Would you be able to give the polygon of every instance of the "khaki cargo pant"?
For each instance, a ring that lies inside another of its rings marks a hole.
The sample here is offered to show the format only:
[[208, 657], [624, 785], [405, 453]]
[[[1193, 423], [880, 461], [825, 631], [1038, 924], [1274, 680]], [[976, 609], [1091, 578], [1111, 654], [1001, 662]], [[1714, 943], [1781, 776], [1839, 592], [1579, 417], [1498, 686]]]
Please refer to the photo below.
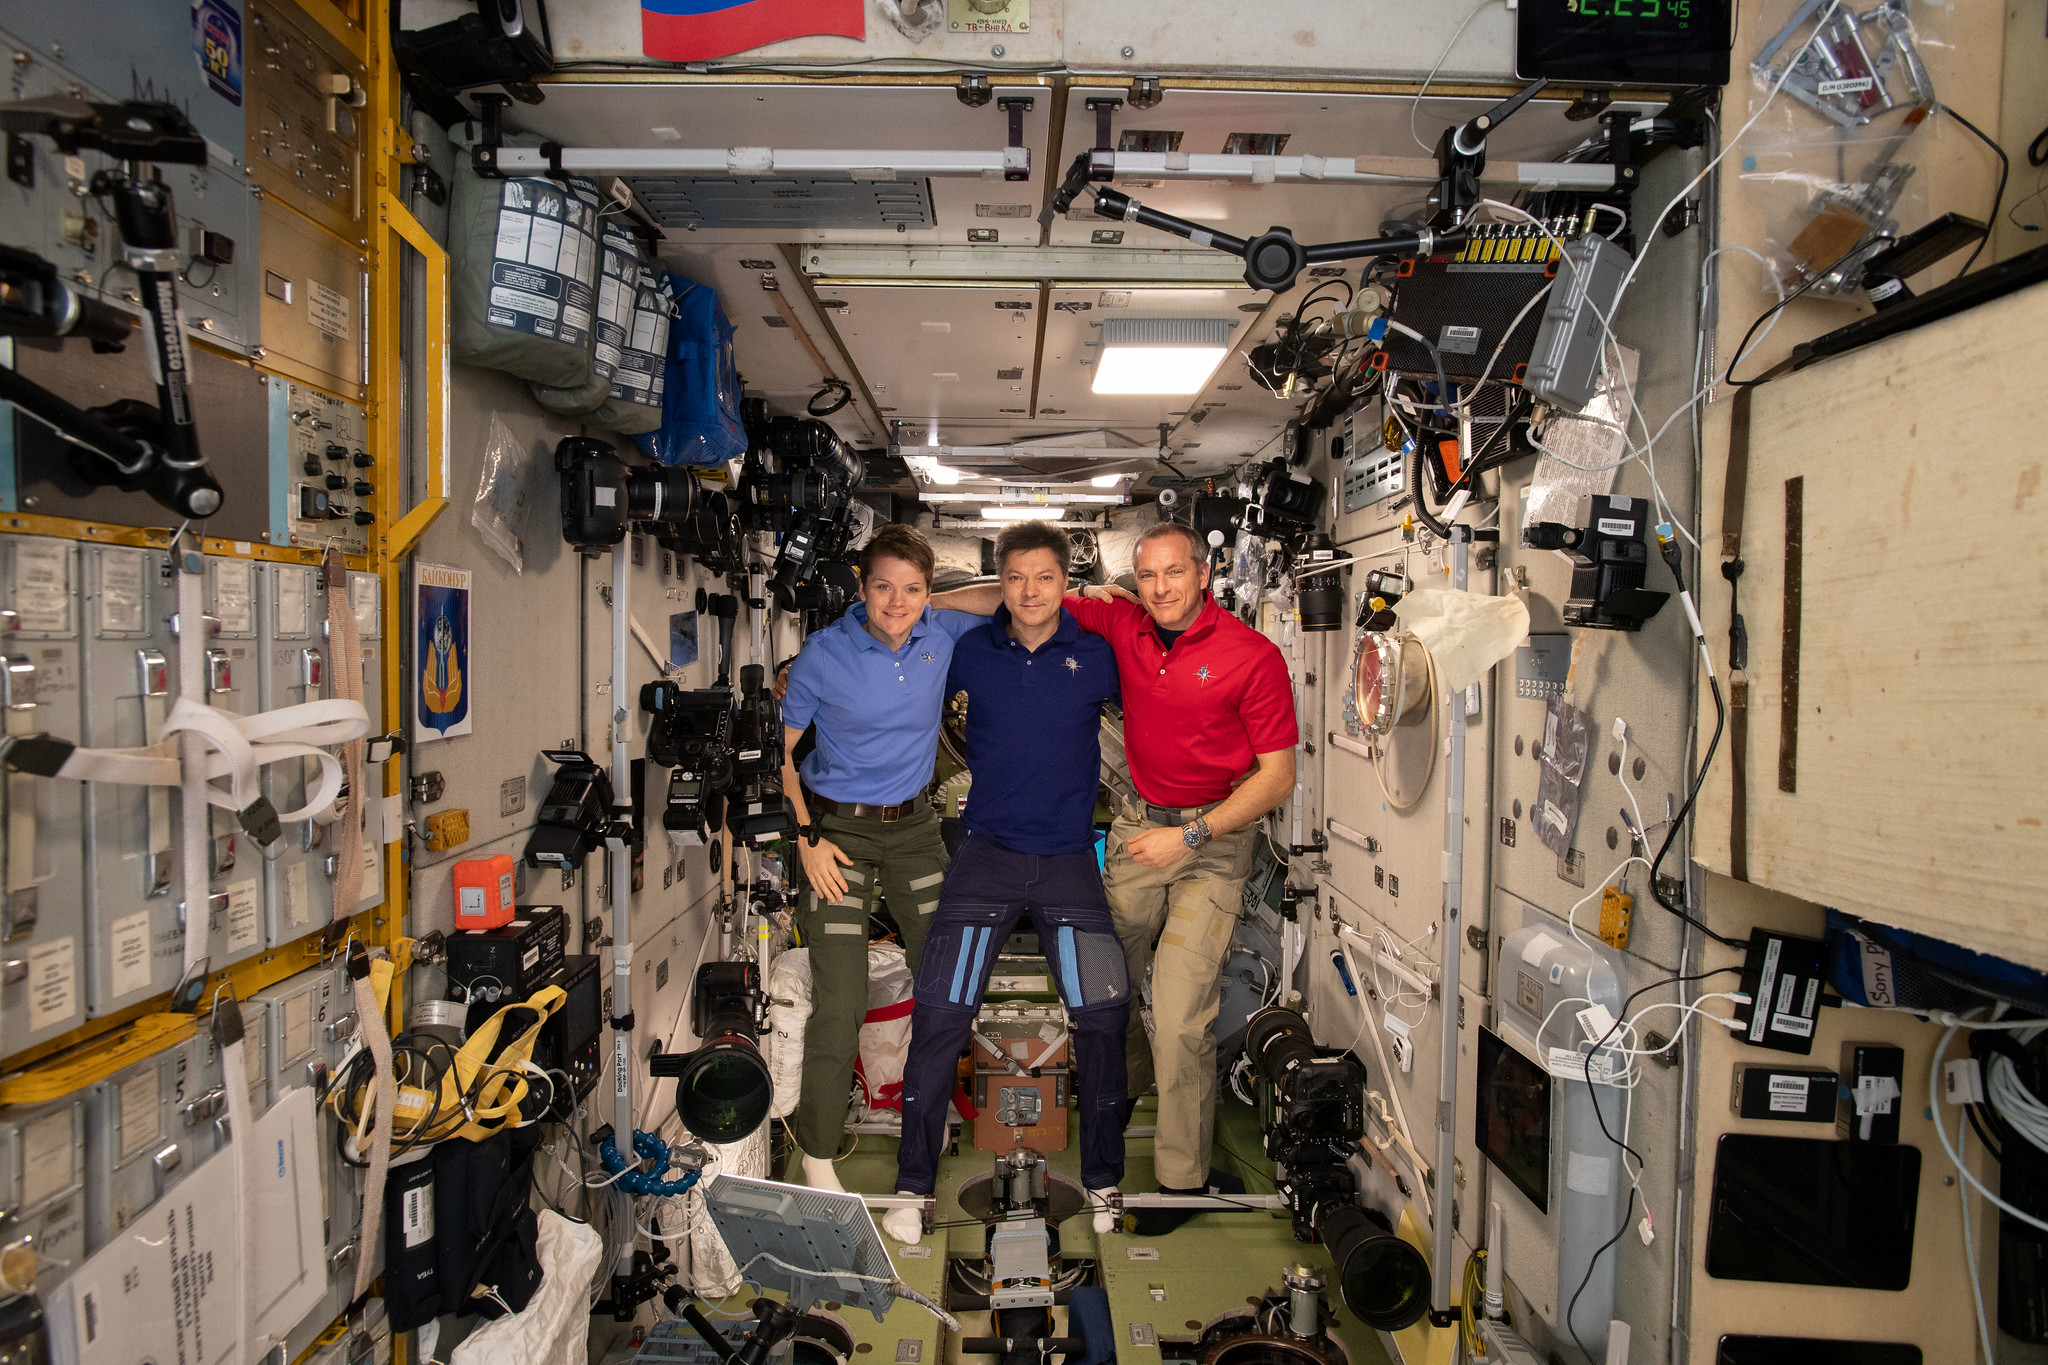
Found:
[[821, 837], [837, 845], [855, 862], [840, 869], [847, 884], [847, 896], [823, 903], [807, 885], [798, 904], [797, 924], [810, 955], [814, 1009], [806, 1026], [801, 1095], [792, 1128], [805, 1154], [825, 1159], [837, 1155], [845, 1125], [861, 1026], [868, 1007], [867, 959], [868, 921], [884, 899], [898, 928], [912, 973], [917, 969], [925, 936], [939, 902], [949, 860], [934, 811], [922, 801], [915, 812], [895, 822], [828, 814], [819, 819]]
[[1154, 1037], [1148, 1041], [1138, 1010], [1133, 1010], [1127, 1037], [1128, 1088], [1134, 1097], [1156, 1079], [1159, 1096], [1154, 1152], [1158, 1183], [1177, 1188], [1199, 1188], [1207, 1184], [1217, 1089], [1215, 1022], [1219, 1008], [1221, 971], [1241, 907], [1242, 890], [1254, 864], [1258, 831], [1253, 825], [1222, 835], [1165, 870], [1142, 866], [1125, 851], [1129, 838], [1153, 826], [1142, 807], [1128, 802], [1112, 824], [1106, 852], [1104, 886], [1135, 992], [1150, 965]]

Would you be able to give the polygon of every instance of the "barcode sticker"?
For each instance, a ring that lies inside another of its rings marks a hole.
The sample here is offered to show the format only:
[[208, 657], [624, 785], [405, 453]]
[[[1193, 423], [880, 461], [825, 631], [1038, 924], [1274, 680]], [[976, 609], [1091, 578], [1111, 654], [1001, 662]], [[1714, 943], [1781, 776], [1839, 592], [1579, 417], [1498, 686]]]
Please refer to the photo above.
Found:
[[1770, 1076], [1768, 1082], [1768, 1108], [1770, 1112], [1803, 1113], [1807, 1107], [1810, 1082], [1808, 1077], [1779, 1074]]
[[401, 1224], [406, 1247], [410, 1249], [432, 1240], [434, 1235], [433, 1186], [430, 1182], [426, 1185], [406, 1190], [404, 1194]]

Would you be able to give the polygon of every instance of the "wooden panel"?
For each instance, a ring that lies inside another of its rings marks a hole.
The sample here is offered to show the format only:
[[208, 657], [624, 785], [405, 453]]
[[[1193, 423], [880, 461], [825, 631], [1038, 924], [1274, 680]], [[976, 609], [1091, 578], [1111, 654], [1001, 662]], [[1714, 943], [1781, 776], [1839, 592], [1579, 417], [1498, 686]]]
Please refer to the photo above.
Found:
[[[1694, 1023], [1685, 1043], [1695, 1051], [1698, 1115], [1693, 1143], [1679, 1155], [1680, 1169], [1694, 1172], [1688, 1229], [1690, 1316], [1688, 1365], [1712, 1365], [1723, 1332], [1910, 1343], [1922, 1348], [1925, 1365], [1975, 1365], [1979, 1361], [1954, 1171], [1929, 1122], [1928, 1073], [1931, 1055], [1944, 1030], [1903, 1013], [1856, 1009], [1823, 1009], [1809, 1058], [1746, 1047], [1722, 1027]], [[1901, 1141], [1921, 1150], [1921, 1166], [1910, 1284], [1896, 1292], [1716, 1279], [1705, 1270], [1716, 1145], [1724, 1133], [1741, 1132], [1812, 1138], [1832, 1138], [1832, 1127], [1739, 1119], [1730, 1105], [1735, 1065], [1776, 1064], [1838, 1070], [1844, 1044], [1851, 1042], [1897, 1045], [1905, 1050], [1905, 1098], [1901, 1112]], [[1705, 905], [1720, 927], [1759, 925], [1784, 933], [1819, 938], [1824, 920], [1821, 908], [1713, 876], [1704, 884]], [[1972, 1230], [1988, 1313], [1995, 1313], [1997, 1212], [1973, 1197]], [[1973, 1136], [1964, 1150], [1976, 1177], [1990, 1182], [1997, 1171]], [[1709, 944], [1701, 970], [1740, 964], [1740, 955]], [[2008, 1338], [1997, 1353], [2001, 1362], [2036, 1359]], [[1735, 976], [1726, 974], [1693, 989], [1710, 992], [1735, 990]], [[1940, 1112], [1953, 1141], [1960, 1114], [1944, 1104]], [[1958, 1036], [1948, 1056], [1963, 1056], [1967, 1041]], [[1707, 1011], [1726, 1016], [1727, 1002], [1709, 1002]]]
[[[2048, 924], [2038, 912], [2038, 887], [2048, 874], [2048, 711], [2039, 679], [2048, 663], [2048, 548], [2040, 533], [2048, 503], [2041, 484], [2047, 451], [2032, 394], [2048, 350], [2048, 285], [1768, 383], [1755, 396], [1740, 598], [1751, 642], [1748, 825], [1749, 880], [1807, 899], [2039, 966], [2048, 965]], [[1790, 479], [1803, 479], [1797, 672], [1796, 792], [1771, 779], [1770, 748], [1785, 695], [1786, 491]], [[1717, 872], [1730, 867], [1730, 763], [1721, 756], [1700, 799], [1696, 856]], [[1704, 529], [1703, 544], [1719, 548], [1726, 419], [1717, 413]], [[1728, 592], [1717, 582], [1708, 593], [1707, 638], [1725, 659]]]

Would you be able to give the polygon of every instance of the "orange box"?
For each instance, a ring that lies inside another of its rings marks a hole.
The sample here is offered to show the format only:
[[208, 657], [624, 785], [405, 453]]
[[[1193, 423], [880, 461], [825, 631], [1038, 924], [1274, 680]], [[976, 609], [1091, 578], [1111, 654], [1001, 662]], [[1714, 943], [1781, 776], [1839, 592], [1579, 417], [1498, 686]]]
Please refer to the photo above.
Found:
[[511, 922], [515, 914], [514, 893], [515, 862], [510, 854], [500, 854], [487, 858], [456, 861], [453, 870], [455, 905], [455, 927], [459, 930], [483, 930], [501, 927]]

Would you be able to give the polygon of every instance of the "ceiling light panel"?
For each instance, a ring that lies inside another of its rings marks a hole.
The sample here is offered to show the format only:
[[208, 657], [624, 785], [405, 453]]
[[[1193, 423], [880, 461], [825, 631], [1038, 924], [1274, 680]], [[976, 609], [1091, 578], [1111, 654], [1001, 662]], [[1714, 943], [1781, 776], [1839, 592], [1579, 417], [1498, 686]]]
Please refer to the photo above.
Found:
[[1231, 327], [1229, 318], [1105, 318], [1101, 325], [1101, 341], [1091, 388], [1096, 395], [1158, 395], [1185, 396], [1199, 394], [1228, 351]]

